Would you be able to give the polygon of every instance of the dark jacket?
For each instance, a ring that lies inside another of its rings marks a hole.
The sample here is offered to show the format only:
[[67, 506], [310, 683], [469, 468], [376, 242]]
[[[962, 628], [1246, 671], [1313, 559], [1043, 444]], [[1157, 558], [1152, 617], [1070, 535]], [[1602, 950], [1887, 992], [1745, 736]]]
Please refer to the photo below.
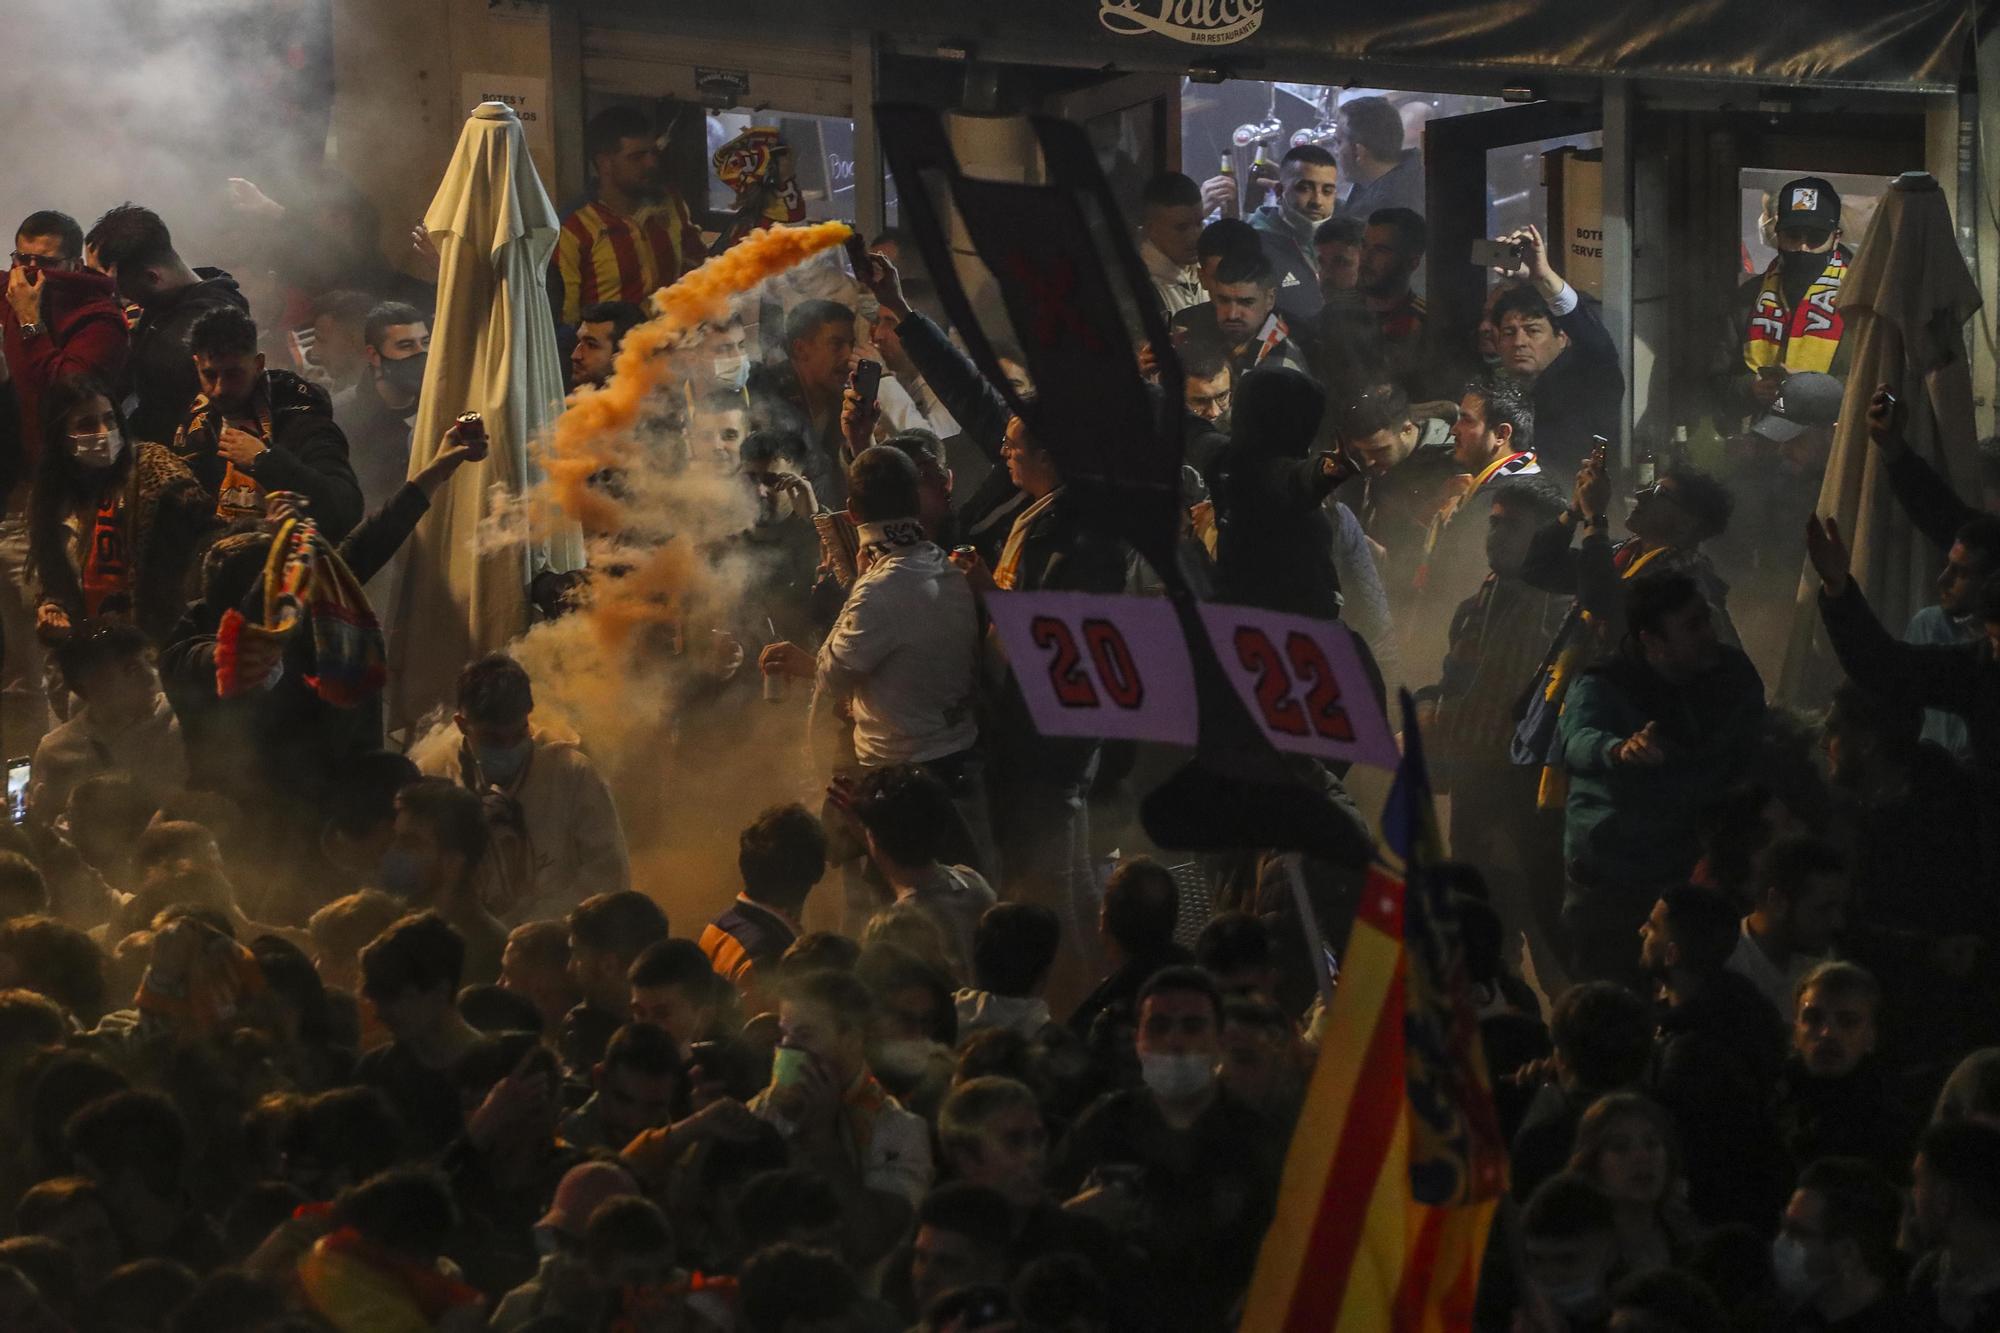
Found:
[[1004, 397], [981, 374], [971, 360], [951, 344], [942, 329], [925, 315], [914, 313], [899, 324], [896, 334], [925, 383], [959, 426], [963, 438], [974, 444], [993, 466], [972, 495], [957, 501], [958, 542], [974, 546], [989, 567], [995, 566], [1014, 519], [1030, 498], [1013, 483], [1001, 458], [1001, 447], [1012, 411]]
[[[1602, 527], [1589, 531], [1572, 547], [1576, 526], [1564, 516], [1547, 523], [1534, 534], [1522, 577], [1536, 588], [1575, 597], [1574, 610], [1564, 624], [1551, 653], [1583, 629], [1583, 614], [1588, 613], [1598, 652], [1614, 648], [1623, 637], [1626, 571], [1639, 554], [1635, 539], [1613, 545]], [[1685, 575], [1694, 579], [1713, 610], [1717, 634], [1724, 644], [1740, 648], [1740, 638], [1726, 607], [1729, 587], [1700, 548], [1666, 548], [1646, 562], [1641, 571], [1646, 576]]]
[[1615, 345], [1587, 301], [1581, 299], [1574, 310], [1555, 319], [1556, 329], [1570, 338], [1570, 344], [1535, 381], [1533, 391], [1534, 424], [1533, 445], [1547, 472], [1566, 477], [1579, 465], [1592, 446], [1592, 436], [1601, 435], [1617, 447], [1625, 380]]
[[1921, 1122], [1898, 1095], [1887, 1074], [1871, 1057], [1844, 1078], [1813, 1077], [1797, 1058], [1788, 1059], [1777, 1095], [1777, 1121], [1794, 1165], [1800, 1169], [1827, 1156], [1859, 1157], [1877, 1164], [1892, 1180], [1906, 1179]]
[[1654, 1096], [1675, 1120], [1684, 1154], [1690, 1206], [1699, 1220], [1712, 1225], [1740, 1221], [1768, 1235], [1788, 1194], [1793, 1172], [1775, 1125], [1772, 1109], [1785, 1046], [1784, 1024], [1755, 984], [1732, 972], [1722, 971], [1711, 976], [1693, 1000], [1666, 1009], [1661, 1016], [1651, 1078]]
[[1948, 550], [1955, 541], [1959, 528], [1982, 512], [1963, 500], [1927, 461], [1906, 447], [1885, 468], [1892, 491], [1918, 530], [1940, 549]]
[[1283, 327], [1283, 335], [1266, 349], [1261, 331], [1239, 347], [1231, 347], [1229, 339], [1220, 331], [1213, 302], [1205, 302], [1177, 312], [1172, 321], [1173, 327], [1186, 333], [1189, 338], [1224, 346], [1234, 380], [1239, 384], [1250, 371], [1261, 368], [1286, 368], [1312, 375], [1314, 366], [1311, 350], [1304, 341], [1304, 332], [1309, 326], [1289, 316], [1281, 309], [1273, 315]]
[[1222, 601], [1326, 619], [1337, 619], [1340, 612], [1339, 576], [1334, 563], [1335, 529], [1323, 503], [1335, 480], [1310, 451], [1324, 407], [1324, 394], [1304, 373], [1284, 369], [1259, 369], [1244, 377], [1233, 398], [1231, 443], [1216, 460], [1209, 478], [1218, 526], [1217, 593]]
[[201, 391], [189, 348], [189, 336], [194, 324], [204, 312], [225, 304], [248, 311], [248, 304], [230, 275], [214, 268], [195, 269], [199, 282], [151, 301], [132, 333], [129, 382], [138, 402], [127, 424], [136, 438], [164, 444], [170, 441]]
[[[199, 602], [188, 610], [161, 659], [161, 679], [182, 725], [196, 787], [223, 792], [256, 809], [276, 802], [317, 829], [317, 806], [347, 763], [382, 746], [383, 714], [379, 695], [358, 707], [341, 708], [322, 700], [306, 681], [313, 673], [311, 634], [296, 633], [286, 645], [283, 674], [274, 685], [227, 700], [218, 697], [215, 666], [216, 632], [226, 608]], [[338, 550], [358, 580], [364, 583], [394, 556], [430, 504], [417, 486], [408, 483], [389, 504], [353, 530]], [[263, 588], [258, 579], [245, 599], [244, 610], [261, 621]]]
[[1140, 1090], [1109, 1094], [1085, 1111], [1055, 1154], [1051, 1173], [1059, 1194], [1072, 1195], [1095, 1170], [1107, 1167], [1129, 1173], [1145, 1213], [1137, 1241], [1145, 1253], [1155, 1306], [1172, 1316], [1152, 1326], [1204, 1333], [1233, 1326], [1228, 1316], [1254, 1271], [1257, 1249], [1275, 1204], [1283, 1137], [1258, 1113], [1222, 1091], [1187, 1131], [1167, 1125], [1150, 1093]]
[[[1695, 821], [1701, 809], [1743, 776], [1760, 734], [1765, 705], [1763, 683], [1750, 659], [1737, 649], [1723, 648], [1716, 668], [1684, 684], [1671, 683], [1636, 658], [1623, 655], [1583, 673], [1568, 694], [1560, 721], [1561, 763], [1571, 777], [1565, 812], [1564, 854], [1580, 883], [1642, 893], [1684, 878], [1700, 855]], [[1649, 723], [1654, 721], [1667, 760], [1656, 768], [1616, 764], [1610, 752]]]
[[1985, 884], [2000, 876], [2000, 668], [1986, 639], [1952, 645], [1916, 645], [1899, 642], [1884, 630], [1852, 579], [1841, 597], [1818, 596], [1822, 617], [1839, 662], [1854, 682], [1870, 692], [1956, 713], [1965, 718], [1972, 750], [1972, 773]]
[[796, 433], [807, 447], [803, 475], [813, 486], [816, 497], [829, 508], [840, 509], [846, 502], [846, 465], [851, 461], [841, 429], [837, 410], [815, 436], [805, 390], [788, 360], [776, 365], [758, 365], [752, 369], [747, 384], [754, 429], [774, 428]]
[[43, 437], [39, 418], [41, 394], [58, 379], [87, 374], [103, 385], [115, 400], [123, 397], [131, 337], [111, 279], [97, 272], [42, 271], [42, 333], [25, 337], [11, 306], [0, 306], [0, 324], [4, 325], [5, 358], [13, 379], [21, 430], [23, 465], [16, 473], [0, 479], [6, 489], [30, 473]]
[[1263, 205], [1248, 220], [1257, 231], [1265, 253], [1275, 271], [1277, 308], [1296, 326], [1307, 327], [1316, 319], [1324, 302], [1319, 283], [1319, 270], [1309, 228], [1303, 235], [1288, 212], [1281, 205]]
[[[293, 491], [309, 499], [311, 516], [326, 535], [337, 540], [352, 531], [365, 513], [361, 490], [350, 463], [346, 438], [333, 418], [331, 400], [324, 390], [287, 371], [266, 371], [261, 391], [268, 403], [270, 419], [269, 449], [245, 470], [264, 492]], [[216, 449], [222, 423], [219, 414], [200, 397], [172, 437], [172, 447], [211, 494], [220, 494], [228, 465]]]

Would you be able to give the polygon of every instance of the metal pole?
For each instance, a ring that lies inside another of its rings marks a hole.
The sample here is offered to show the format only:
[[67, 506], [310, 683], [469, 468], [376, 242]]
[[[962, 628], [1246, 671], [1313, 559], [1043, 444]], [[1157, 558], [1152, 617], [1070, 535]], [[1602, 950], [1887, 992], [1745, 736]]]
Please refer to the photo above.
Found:
[[871, 30], [855, 30], [851, 36], [850, 59], [850, 82], [854, 131], [854, 222], [866, 238], [880, 233], [886, 227], [883, 170], [873, 111], [876, 96], [878, 64], [876, 36]]
[[1636, 366], [1634, 361], [1632, 182], [1632, 90], [1629, 81], [1612, 77], [1603, 82], [1603, 147], [1602, 234], [1604, 257], [1603, 319], [1624, 371], [1625, 387], [1620, 417], [1620, 464], [1629, 473], [1634, 457]]

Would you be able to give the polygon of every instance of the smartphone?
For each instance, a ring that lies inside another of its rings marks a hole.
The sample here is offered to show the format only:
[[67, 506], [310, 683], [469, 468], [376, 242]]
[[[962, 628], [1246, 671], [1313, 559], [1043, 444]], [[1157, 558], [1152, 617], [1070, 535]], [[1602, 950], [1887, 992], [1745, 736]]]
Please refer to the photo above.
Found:
[[861, 233], [856, 230], [842, 243], [853, 274], [857, 280], [865, 280], [864, 276], [870, 268], [869, 261], [870, 257], [866, 242]]
[[880, 362], [870, 359], [864, 358], [857, 361], [852, 377], [852, 383], [864, 404], [870, 405], [875, 404], [884, 367]]
[[1481, 238], [1471, 242], [1470, 262], [1477, 266], [1489, 268], [1513, 268], [1520, 261], [1521, 249], [1519, 245]]
[[12, 821], [17, 824], [25, 823], [25, 807], [31, 767], [31, 757], [23, 756], [7, 761], [7, 799]]

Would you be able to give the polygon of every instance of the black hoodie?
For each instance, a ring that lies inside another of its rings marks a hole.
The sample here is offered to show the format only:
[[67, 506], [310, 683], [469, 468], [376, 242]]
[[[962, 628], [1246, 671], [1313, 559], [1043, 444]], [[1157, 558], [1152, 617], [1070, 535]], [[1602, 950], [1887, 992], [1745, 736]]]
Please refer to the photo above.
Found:
[[1308, 376], [1288, 368], [1264, 368], [1247, 373], [1233, 396], [1231, 442], [1216, 459], [1209, 478], [1218, 524], [1217, 597], [1226, 602], [1334, 620], [1340, 613], [1339, 579], [1334, 560], [1335, 531], [1323, 503], [1336, 481], [1310, 452], [1324, 409], [1325, 395]]
[[248, 312], [248, 304], [230, 274], [211, 268], [197, 268], [198, 282], [150, 301], [133, 333], [128, 374], [138, 404], [127, 424], [135, 439], [169, 444], [200, 390], [189, 347], [189, 336], [195, 322], [208, 310], [228, 304]]

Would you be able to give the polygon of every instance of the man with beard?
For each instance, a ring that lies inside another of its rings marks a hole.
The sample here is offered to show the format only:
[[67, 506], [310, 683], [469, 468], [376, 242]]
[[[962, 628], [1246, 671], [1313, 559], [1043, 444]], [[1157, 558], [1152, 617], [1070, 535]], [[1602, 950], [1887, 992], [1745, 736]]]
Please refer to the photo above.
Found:
[[[1562, 918], [1571, 940], [1575, 979], [1622, 979], [1631, 975], [1631, 938], [1663, 887], [1685, 882], [1699, 852], [1695, 818], [1704, 804], [1744, 775], [1762, 725], [1765, 708], [1763, 682], [1745, 654], [1719, 644], [1710, 606], [1692, 577], [1674, 574], [1635, 580], [1626, 599], [1626, 632], [1617, 657], [1583, 674], [1570, 691], [1558, 725], [1562, 765], [1569, 773], [1564, 844], [1568, 883]], [[1733, 916], [1724, 960], [1735, 945]]]
[[332, 398], [333, 418], [348, 439], [350, 461], [362, 493], [364, 505], [371, 513], [393, 497], [407, 479], [411, 436], [428, 357], [430, 334], [427, 321], [418, 309], [401, 303], [383, 303], [370, 310], [363, 333], [366, 369], [359, 383]]
[[1261, 206], [1251, 217], [1274, 271], [1278, 306], [1305, 327], [1318, 315], [1322, 303], [1315, 238], [1317, 226], [1333, 217], [1337, 193], [1338, 173], [1334, 157], [1325, 148], [1306, 143], [1289, 149], [1280, 163], [1280, 203]]
[[354, 528], [363, 515], [364, 500], [348, 458], [347, 440], [334, 421], [330, 401], [324, 391], [288, 371], [268, 370], [257, 348], [257, 326], [246, 313], [229, 305], [204, 312], [190, 331], [189, 342], [200, 391], [169, 446], [217, 500], [217, 515], [226, 521], [266, 517], [266, 497], [273, 491], [297, 492], [310, 502], [310, 515], [329, 538], [338, 539]]
[[1407, 389], [1422, 363], [1428, 315], [1425, 301], [1411, 290], [1411, 281], [1423, 261], [1428, 230], [1421, 215], [1407, 208], [1384, 208], [1369, 216], [1359, 263], [1358, 288], [1379, 337], [1379, 344], [1394, 378]]
[[1238, 378], [1257, 367], [1278, 366], [1310, 373], [1307, 357], [1292, 335], [1291, 323], [1278, 310], [1278, 272], [1268, 255], [1258, 251], [1233, 251], [1224, 254], [1216, 265], [1209, 282], [1211, 301], [1183, 310], [1174, 322], [1177, 328], [1185, 330], [1189, 341], [1213, 341], [1224, 347], [1234, 376]]
[[606, 301], [591, 305], [581, 312], [575, 343], [570, 354], [568, 384], [572, 391], [585, 386], [602, 388], [610, 378], [617, 353], [626, 334], [645, 319], [644, 310], [637, 304], [625, 301]]
[[1746, 307], [1732, 325], [1737, 338], [1724, 384], [1724, 402], [1733, 413], [1753, 414], [1769, 409], [1790, 374], [1802, 371], [1825, 372], [1844, 379], [1848, 357], [1843, 354], [1844, 320], [1839, 309], [1839, 293], [1854, 256], [1841, 242], [1841, 199], [1827, 181], [1807, 176], [1787, 183], [1775, 195], [1772, 244], [1777, 253], [1759, 281], [1741, 288]]
[[658, 145], [647, 117], [629, 106], [613, 106], [598, 113], [585, 128], [585, 147], [596, 181], [594, 197], [563, 221], [552, 265], [551, 287], [560, 323], [576, 325], [585, 308], [605, 300], [640, 303], [702, 262], [705, 255], [699, 232], [679, 195], [661, 183]]

